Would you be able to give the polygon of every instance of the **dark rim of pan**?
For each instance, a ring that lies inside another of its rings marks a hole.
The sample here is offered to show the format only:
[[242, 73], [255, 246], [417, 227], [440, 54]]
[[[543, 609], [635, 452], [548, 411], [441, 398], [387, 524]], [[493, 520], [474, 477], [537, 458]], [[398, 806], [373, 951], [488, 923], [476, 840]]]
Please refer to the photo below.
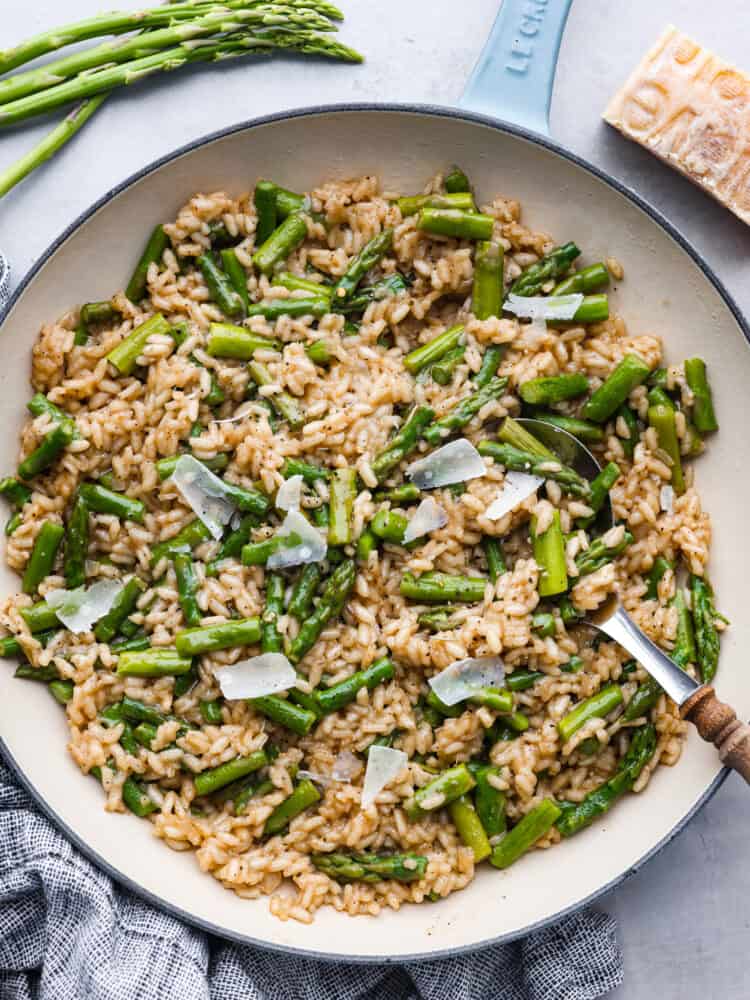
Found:
[[[749, 345], [750, 329], [733, 298], [711, 267], [685, 236], [657, 210], [630, 188], [553, 140], [508, 123], [479, 114], [434, 105], [361, 103], [321, 105], [272, 114], [249, 120], [203, 136], [152, 162], [113, 187], [73, 221], [50, 245], [24, 276], [0, 317], [0, 326], [36, 275], [68, 238], [102, 207], [133, 184], [174, 160], [213, 142], [256, 127], [282, 121], [329, 114], [383, 112], [455, 119], [489, 127], [536, 144], [560, 156], [591, 174], [641, 209], [685, 251], [718, 293], [733, 316]], [[188, 912], [144, 888], [123, 874], [93, 849], [55, 813], [25, 775], [4, 740], [0, 739], [0, 750], [14, 775], [44, 814], [83, 855], [120, 885], [156, 907], [207, 933], [229, 940], [278, 952], [334, 962], [396, 964], [435, 958], [447, 958], [516, 940], [571, 915], [621, 884], [666, 847], [714, 795], [729, 774], [728, 768], [723, 768], [689, 811], [670, 832], [625, 871], [587, 896], [538, 921], [511, 932], [453, 948], [393, 956], [331, 953], [270, 942], [222, 927]]]

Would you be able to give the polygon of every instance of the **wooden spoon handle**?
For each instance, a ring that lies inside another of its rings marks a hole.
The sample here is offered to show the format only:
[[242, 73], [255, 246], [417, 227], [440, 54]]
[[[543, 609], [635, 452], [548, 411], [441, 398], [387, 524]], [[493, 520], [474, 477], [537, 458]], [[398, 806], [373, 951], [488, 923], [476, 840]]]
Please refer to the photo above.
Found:
[[701, 737], [718, 748], [721, 761], [738, 772], [750, 784], [750, 725], [739, 721], [734, 710], [718, 699], [713, 687], [706, 685], [697, 690], [681, 707], [681, 716], [694, 723]]

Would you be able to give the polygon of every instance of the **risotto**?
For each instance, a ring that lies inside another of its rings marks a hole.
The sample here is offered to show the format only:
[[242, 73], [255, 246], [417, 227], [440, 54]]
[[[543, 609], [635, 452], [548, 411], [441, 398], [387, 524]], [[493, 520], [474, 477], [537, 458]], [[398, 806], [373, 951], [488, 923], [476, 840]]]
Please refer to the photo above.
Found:
[[[44, 682], [65, 710], [74, 763], [101, 784], [105, 810], [136, 813], [173, 850], [194, 851], [200, 868], [243, 897], [268, 896], [275, 915], [309, 922], [322, 904], [354, 915], [436, 900], [468, 885], [481, 861], [505, 869], [530, 848], [549, 848], [582, 829], [626, 792], [642, 792], [657, 766], [677, 764], [686, 730], [679, 713], [639, 664], [585, 623], [585, 616], [615, 592], [640, 627], [693, 675], [709, 681], [716, 668], [721, 620], [706, 576], [711, 527], [693, 483], [692, 461], [717, 426], [702, 360], [666, 364], [657, 333], [629, 329], [611, 308], [607, 288], [624, 277], [616, 258], [578, 268], [579, 247], [523, 227], [519, 203], [502, 196], [477, 207], [467, 178], [456, 168], [414, 196], [381, 191], [376, 177], [326, 183], [303, 196], [262, 180], [251, 195], [199, 194], [153, 233], [126, 290], [81, 306], [42, 329], [32, 352], [30, 418], [22, 430], [18, 473], [0, 484], [14, 512], [7, 526], [7, 561], [22, 577], [21, 591], [2, 604], [0, 652], [18, 661], [17, 676]], [[575, 434], [597, 456], [602, 472], [591, 482], [567, 465], [529, 417]]]

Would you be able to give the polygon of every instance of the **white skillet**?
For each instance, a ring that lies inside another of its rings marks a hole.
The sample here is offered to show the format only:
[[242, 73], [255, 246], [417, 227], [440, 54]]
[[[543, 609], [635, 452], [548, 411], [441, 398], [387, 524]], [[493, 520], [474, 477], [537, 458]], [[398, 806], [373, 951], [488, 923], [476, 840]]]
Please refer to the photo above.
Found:
[[[699, 488], [716, 527], [711, 572], [721, 609], [733, 623], [723, 642], [716, 690], [744, 718], [750, 717], [750, 689], [745, 656], [750, 630], [742, 599], [750, 557], [750, 535], [739, 527], [746, 522], [750, 477], [737, 447], [738, 433], [745, 428], [750, 367], [747, 326], [706, 261], [656, 211], [612, 179], [547, 138], [547, 116], [556, 55], [570, 0], [506, 0], [463, 98], [467, 111], [415, 106], [338, 106], [307, 109], [253, 121], [205, 138], [143, 169], [95, 204], [50, 247], [18, 288], [2, 323], [4, 355], [0, 376], [5, 432], [0, 439], [0, 470], [14, 469], [29, 387], [30, 351], [40, 326], [80, 302], [107, 297], [123, 286], [153, 225], [170, 218], [194, 191], [243, 191], [264, 176], [292, 189], [307, 190], [326, 178], [375, 173], [388, 189], [415, 192], [435, 170], [457, 160], [468, 173], [482, 199], [500, 192], [522, 201], [525, 223], [582, 246], [587, 263], [613, 254], [624, 262], [627, 277], [612, 295], [614, 308], [625, 316], [631, 331], [662, 334], [670, 361], [698, 354], [708, 361], [722, 430], [696, 465]], [[4, 755], [44, 811], [89, 858], [124, 885], [171, 912], [213, 933], [267, 947], [345, 961], [395, 961], [444, 955], [514, 938], [577, 908], [620, 882], [665, 845], [715, 792], [724, 775], [715, 750], [692, 733], [679, 767], [660, 769], [644, 795], [628, 797], [598, 823], [550, 852], [534, 852], [505, 872], [482, 868], [473, 884], [442, 902], [384, 912], [380, 917], [351, 919], [328, 908], [319, 911], [312, 926], [280, 922], [269, 914], [267, 900], [244, 901], [199, 871], [193, 853], [175, 854], [152, 836], [150, 825], [132, 817], [104, 813], [98, 783], [84, 779], [66, 752], [67, 731], [61, 711], [41, 686], [15, 681], [8, 663], [0, 668], [0, 733]], [[3, 566], [0, 570], [0, 595], [17, 591], [19, 580]]]

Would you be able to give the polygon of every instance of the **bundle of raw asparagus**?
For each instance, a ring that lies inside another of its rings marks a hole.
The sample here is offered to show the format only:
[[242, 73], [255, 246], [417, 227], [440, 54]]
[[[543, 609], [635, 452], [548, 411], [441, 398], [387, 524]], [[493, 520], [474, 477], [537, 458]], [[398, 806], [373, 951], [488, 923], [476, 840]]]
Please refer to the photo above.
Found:
[[264, 54], [282, 49], [360, 63], [362, 55], [330, 36], [343, 13], [327, 0], [285, 0], [281, 3], [262, 3], [257, 0], [187, 0], [145, 10], [108, 13], [36, 35], [14, 47], [0, 51], [0, 74], [9, 74], [18, 67], [64, 47], [90, 39], [117, 35], [93, 46], [0, 79], [0, 129], [79, 101], [63, 120], [36, 148], [0, 174], [0, 197], [66, 143], [94, 113], [114, 89], [134, 83], [154, 74], [174, 70], [194, 63], [219, 61], [249, 54]]

